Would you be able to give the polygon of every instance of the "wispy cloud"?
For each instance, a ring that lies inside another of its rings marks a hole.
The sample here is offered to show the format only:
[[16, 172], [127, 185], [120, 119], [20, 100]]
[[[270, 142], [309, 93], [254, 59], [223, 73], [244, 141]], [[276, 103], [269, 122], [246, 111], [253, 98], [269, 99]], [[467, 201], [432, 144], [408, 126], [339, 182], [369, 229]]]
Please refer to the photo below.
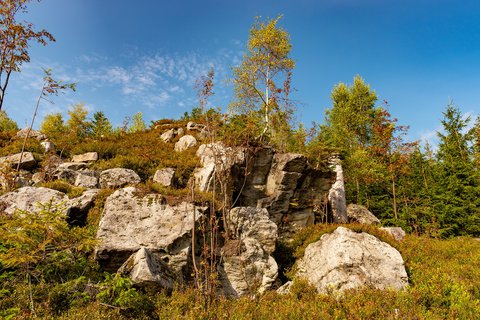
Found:
[[25, 66], [16, 76], [11, 93], [14, 117], [22, 121], [29, 118], [30, 110], [41, 90], [43, 75], [42, 68], [52, 68], [55, 80], [78, 83], [76, 94], [67, 94], [54, 99], [55, 105], [45, 104], [41, 109], [40, 116], [54, 112], [62, 112], [65, 116], [71, 105], [83, 101], [94, 110], [102, 110], [121, 118], [139, 111], [143, 112], [147, 120], [152, 120], [156, 117], [176, 117], [189, 110], [197, 104], [197, 94], [194, 88], [196, 80], [213, 68], [215, 72], [214, 89], [215, 95], [210, 103], [211, 106], [226, 105], [226, 97], [229, 96], [226, 79], [230, 76], [231, 67], [238, 64], [243, 53], [235, 45], [233, 49], [222, 49], [214, 53], [203, 53], [199, 51], [171, 54], [154, 53], [149, 55], [141, 54], [137, 51], [131, 53], [128, 58], [108, 57], [93, 53], [80, 55], [67, 64], [49, 60], [35, 61]]

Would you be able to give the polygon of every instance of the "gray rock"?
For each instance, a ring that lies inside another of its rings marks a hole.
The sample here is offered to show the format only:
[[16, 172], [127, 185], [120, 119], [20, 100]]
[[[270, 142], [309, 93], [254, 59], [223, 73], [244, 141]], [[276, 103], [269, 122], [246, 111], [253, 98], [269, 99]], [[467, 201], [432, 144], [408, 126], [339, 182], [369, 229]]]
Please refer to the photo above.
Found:
[[58, 169], [62, 170], [64, 169], [69, 170], [73, 170], [75, 171], [87, 168], [89, 167], [89, 164], [82, 162], [65, 162], [58, 165]]
[[350, 223], [354, 222], [356, 223], [372, 225], [373, 224], [380, 224], [380, 220], [373, 215], [365, 206], [354, 204], [349, 204], [347, 207], [347, 213], [348, 219]]
[[144, 247], [141, 247], [136, 253], [132, 254], [124, 264], [119, 268], [118, 272], [124, 276], [129, 276], [135, 286], [143, 288], [149, 288], [157, 290], [160, 289], [173, 289], [176, 278], [175, 274], [171, 271], [165, 262], [160, 259], [157, 255]]
[[76, 177], [75, 180], [74, 185], [77, 186], [91, 189], [92, 188], [97, 188], [98, 186], [98, 181], [99, 179], [94, 175], [81, 172], [79, 172]]
[[135, 187], [127, 187], [116, 191], [107, 198], [97, 234], [98, 243], [95, 255], [101, 264], [108, 270], [115, 271], [127, 260], [129, 256], [144, 247], [155, 253], [177, 274], [189, 274], [187, 263], [191, 257], [191, 236], [194, 225], [194, 212], [196, 222], [203, 216], [203, 212], [206, 208], [196, 206], [190, 203], [181, 203], [176, 206], [169, 206], [161, 195], [155, 194], [150, 194], [140, 198], [135, 195], [137, 191]]
[[171, 168], [165, 168], [156, 171], [153, 178], [153, 182], [158, 183], [164, 186], [168, 187], [172, 185], [175, 172], [175, 169]]
[[175, 151], [179, 152], [184, 151], [197, 145], [197, 141], [194, 136], [188, 135], [183, 135], [175, 145]]
[[0, 164], [11, 165], [9, 166], [17, 168], [16, 167], [20, 160], [20, 168], [23, 169], [30, 169], [36, 165], [36, 161], [34, 158], [33, 154], [30, 152], [24, 152], [22, 156], [21, 153], [19, 153], [3, 157], [0, 158]]
[[277, 278], [278, 272], [278, 266], [271, 254], [275, 249], [275, 245], [277, 238], [277, 227], [275, 223], [270, 220], [266, 209], [246, 207], [238, 207], [230, 210], [227, 219], [228, 223], [227, 225], [231, 235], [236, 239], [229, 242], [222, 250], [223, 265], [222, 268], [222, 280], [223, 290], [226, 295], [238, 297], [243, 295], [261, 293], [270, 288]]
[[176, 131], [176, 135], [181, 137], [182, 136], [185, 134], [185, 130], [182, 128], [178, 128]]
[[79, 173], [77, 171], [70, 169], [57, 169], [53, 174], [53, 178], [59, 180], [63, 180], [73, 185], [74, 184]]
[[271, 287], [275, 281], [278, 275], [278, 266], [274, 258], [264, 252], [261, 245], [257, 240], [248, 237], [238, 241], [238, 251], [231, 254], [227, 254], [224, 247], [222, 250], [223, 263], [220, 275], [221, 282], [224, 294], [228, 296], [235, 297], [246, 295], [255, 295], [263, 292]]
[[202, 124], [196, 123], [191, 121], [189, 122], [188, 122], [186, 127], [188, 131], [189, 130], [202, 131], [206, 126]]
[[86, 153], [78, 155], [74, 155], [72, 158], [72, 162], [94, 162], [98, 160], [98, 153], [96, 152], [90, 152]]
[[217, 172], [228, 175], [228, 171], [235, 165], [243, 163], [245, 160], [243, 149], [226, 147], [220, 143], [214, 143], [210, 144], [204, 144], [199, 147], [195, 155], [200, 158], [201, 168], [196, 168], [194, 172], [195, 186], [201, 191], [207, 191], [212, 190], [212, 182], [214, 173], [217, 169]]
[[175, 136], [175, 130], [173, 129], [169, 129], [160, 135], [160, 137], [165, 143], [170, 142], [172, 141]]
[[119, 188], [124, 186], [128, 184], [137, 184], [142, 181], [136, 172], [130, 169], [118, 168], [109, 169], [101, 172], [99, 182], [101, 188]]
[[334, 223], [348, 223], [346, 200], [345, 191], [343, 171], [340, 159], [334, 156], [331, 160], [331, 164], [336, 175], [336, 179], [330, 190], [328, 194], [328, 200], [330, 204], [332, 213], [332, 218]]
[[68, 200], [66, 204], [68, 208], [67, 213], [67, 221], [70, 226], [85, 226], [87, 223], [87, 219], [88, 211], [94, 206], [94, 202], [99, 191], [98, 189], [91, 189], [85, 191], [81, 196]]
[[40, 143], [41, 145], [44, 149], [45, 153], [51, 152], [55, 151], [55, 147], [53, 143], [54, 142], [48, 141], [43, 141]]
[[405, 231], [400, 227], [382, 227], [381, 230], [385, 231], [391, 235], [395, 240], [399, 241], [403, 241], [406, 235]]
[[387, 289], [400, 290], [405, 288], [408, 284], [408, 278], [401, 255], [397, 250], [386, 243], [367, 233], [356, 233], [344, 227], [339, 227], [333, 233], [323, 235], [320, 240], [307, 246], [304, 257], [297, 262], [297, 272], [294, 278], [303, 278], [310, 282], [320, 292], [325, 293], [331, 290], [339, 292], [349, 289], [358, 288], [364, 286], [369, 286], [379, 289]]
[[36, 213], [40, 212], [44, 206], [48, 206], [57, 211], [59, 210], [66, 213], [68, 209], [66, 204], [68, 201], [68, 197], [63, 193], [52, 189], [41, 187], [25, 187], [3, 194], [0, 198], [0, 203], [3, 203], [5, 207], [4, 212], [11, 214], [17, 210], [28, 211], [26, 212]]
[[43, 140], [47, 139], [47, 136], [39, 131], [31, 129], [30, 132], [28, 128], [24, 128], [17, 132], [16, 137], [18, 139], [23, 139], [27, 136], [27, 132], [29, 138], [33, 138], [40, 141]]
[[277, 226], [274, 222], [270, 220], [268, 211], [264, 208], [242, 207], [235, 207], [230, 210], [227, 216], [228, 226], [231, 235], [237, 239], [252, 238], [256, 240], [260, 243], [262, 249], [265, 253], [270, 254], [274, 252], [277, 238]]

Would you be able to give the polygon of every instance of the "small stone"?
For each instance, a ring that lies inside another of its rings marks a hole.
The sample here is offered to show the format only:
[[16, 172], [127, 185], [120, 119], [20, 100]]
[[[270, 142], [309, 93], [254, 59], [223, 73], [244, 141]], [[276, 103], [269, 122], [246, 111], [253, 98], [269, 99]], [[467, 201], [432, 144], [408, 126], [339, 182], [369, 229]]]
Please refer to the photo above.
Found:
[[72, 162], [94, 162], [98, 160], [98, 153], [96, 152], [90, 152], [86, 153], [78, 155], [74, 155], [72, 158]]
[[153, 178], [153, 182], [158, 183], [164, 186], [168, 187], [172, 185], [175, 171], [173, 168], [165, 168], [156, 171], [154, 176]]

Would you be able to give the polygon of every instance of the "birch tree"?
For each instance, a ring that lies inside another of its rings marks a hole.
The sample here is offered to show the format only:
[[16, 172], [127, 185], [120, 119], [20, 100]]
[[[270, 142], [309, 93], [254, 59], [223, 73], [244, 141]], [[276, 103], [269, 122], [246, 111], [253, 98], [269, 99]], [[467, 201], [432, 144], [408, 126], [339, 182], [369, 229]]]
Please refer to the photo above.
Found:
[[234, 79], [235, 98], [231, 105], [231, 110], [235, 112], [248, 115], [248, 119], [257, 124], [259, 138], [272, 134], [272, 118], [276, 115], [281, 115], [287, 122], [291, 107], [289, 98], [291, 73], [295, 65], [294, 61], [289, 56], [291, 49], [290, 37], [287, 31], [277, 26], [280, 17], [264, 22], [257, 18], [251, 30], [247, 46], [247, 51], [240, 65], [233, 69]]

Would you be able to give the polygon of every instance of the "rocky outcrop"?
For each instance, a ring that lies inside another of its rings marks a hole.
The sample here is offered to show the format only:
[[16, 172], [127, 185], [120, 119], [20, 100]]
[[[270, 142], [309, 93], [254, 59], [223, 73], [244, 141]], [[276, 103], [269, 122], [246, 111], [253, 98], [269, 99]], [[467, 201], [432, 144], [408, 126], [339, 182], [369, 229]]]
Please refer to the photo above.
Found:
[[365, 206], [354, 204], [349, 204], [347, 207], [347, 211], [348, 221], [351, 223], [357, 223], [371, 225], [376, 225], [380, 224], [380, 220], [373, 215]]
[[20, 161], [20, 168], [23, 169], [30, 169], [36, 165], [36, 161], [32, 153], [30, 152], [23, 152], [23, 155], [20, 153], [15, 154], [3, 157], [0, 158], [0, 164], [11, 165], [9, 166], [14, 167], [15, 167], [15, 169]]
[[336, 175], [335, 181], [328, 193], [328, 200], [331, 208], [332, 216], [332, 221], [335, 223], [348, 223], [346, 200], [344, 181], [343, 170], [340, 159], [336, 155], [330, 159], [330, 163], [332, 168]]
[[99, 182], [101, 188], [119, 188], [125, 186], [129, 184], [137, 184], [141, 182], [140, 178], [136, 172], [130, 169], [118, 168], [112, 168], [114, 169], [109, 169], [101, 172]]
[[195, 170], [194, 174], [196, 187], [202, 191], [212, 190], [213, 175], [216, 171], [226, 182], [224, 186], [224, 191], [234, 206], [254, 207], [267, 209], [271, 218], [279, 227], [279, 233], [282, 238], [288, 238], [296, 231], [315, 222], [315, 213], [319, 212], [330, 186], [331, 173], [313, 168], [308, 165], [305, 157], [299, 154], [287, 153], [276, 153], [272, 148], [260, 148], [252, 153], [242, 148], [231, 148], [218, 143], [201, 145], [197, 151], [202, 167]]
[[169, 268], [165, 262], [160, 259], [157, 255], [144, 247], [141, 247], [136, 253], [132, 254], [124, 264], [119, 268], [118, 272], [124, 276], [128, 276], [132, 281], [135, 286], [143, 288], [150, 288], [154, 290], [163, 289], [173, 289], [175, 283], [177, 279], [174, 273]]
[[181, 152], [193, 147], [197, 145], [197, 140], [191, 135], [183, 135], [175, 145], [174, 150], [178, 152]]
[[72, 162], [94, 162], [98, 160], [98, 153], [96, 152], [90, 152], [86, 153], [78, 155], [74, 155], [72, 158]]
[[196, 206], [191, 203], [184, 202], [174, 206], [168, 205], [163, 197], [157, 194], [150, 194], [143, 197], [136, 197], [136, 187], [127, 187], [116, 191], [107, 198], [97, 234], [99, 243], [95, 254], [102, 266], [111, 271], [115, 271], [134, 253], [144, 247], [154, 253], [172, 269], [177, 274], [188, 273], [187, 263], [191, 258], [191, 235], [196, 221], [202, 217], [205, 208]]
[[406, 235], [405, 231], [400, 227], [383, 227], [379, 229], [382, 230], [386, 232], [392, 236], [395, 240], [399, 241], [403, 241]]
[[167, 187], [172, 186], [175, 172], [175, 169], [171, 168], [162, 168], [164, 169], [157, 170], [154, 175], [153, 180], [153, 182], [158, 183], [162, 185]]
[[346, 228], [340, 226], [333, 233], [323, 235], [320, 240], [307, 246], [304, 257], [297, 262], [296, 278], [303, 278], [316, 287], [319, 292], [338, 291], [368, 286], [380, 289], [402, 290], [408, 285], [408, 278], [401, 255], [397, 250], [386, 243], [367, 233], [357, 233]]
[[276, 261], [271, 255], [275, 249], [275, 245], [277, 238], [277, 227], [275, 223], [270, 220], [267, 210], [248, 207], [238, 207], [230, 210], [227, 218], [228, 222], [228, 228], [231, 235], [234, 239], [229, 241], [226, 246], [222, 249], [223, 261], [223, 273], [222, 282], [224, 294], [237, 297], [242, 295], [261, 293], [270, 288], [277, 278], [278, 272], [278, 267]]

